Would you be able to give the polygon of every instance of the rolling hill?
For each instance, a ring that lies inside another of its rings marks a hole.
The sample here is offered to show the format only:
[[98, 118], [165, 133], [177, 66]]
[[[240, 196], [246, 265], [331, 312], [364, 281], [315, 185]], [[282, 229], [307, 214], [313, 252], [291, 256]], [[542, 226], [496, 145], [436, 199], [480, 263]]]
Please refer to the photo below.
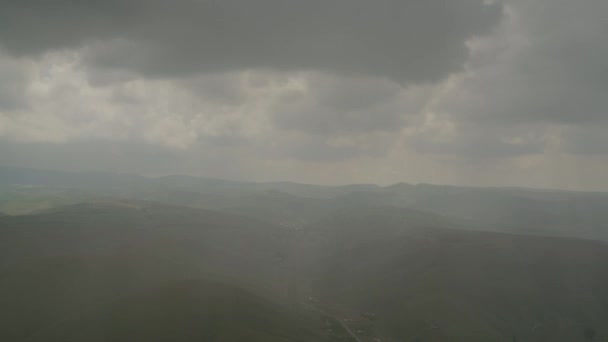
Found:
[[87, 341], [96, 342], [165, 341], [169, 342], [204, 341], [283, 342], [316, 342], [349, 341], [349, 336], [343, 331], [333, 332], [326, 327], [327, 318], [310, 311], [295, 310], [272, 299], [266, 298], [226, 283], [205, 279], [177, 282], [161, 288], [133, 295], [107, 302], [99, 308], [75, 315], [33, 335], [27, 340], [34, 341]]
[[152, 178], [133, 175], [87, 172], [76, 173], [0, 167], [0, 210], [10, 214], [25, 214], [38, 212], [51, 208], [106, 198], [119, 198], [133, 201], [148, 200], [172, 205], [223, 211], [227, 213], [246, 216], [291, 228], [302, 228], [338, 209], [361, 206], [390, 206], [423, 211], [459, 220], [467, 220], [479, 230], [525, 234], [575, 237], [608, 241], [608, 194], [602, 193], [513, 188], [483, 188], [401, 183], [383, 187], [363, 184], [340, 186], [326, 186], [281, 182], [267, 183], [241, 182], [190, 176], [172, 176]]
[[43, 214], [24, 216], [8, 216], [0, 218], [0, 298], [2, 298], [0, 326], [0, 340], [16, 341], [33, 330], [49, 325], [67, 315], [97, 307], [117, 297], [129, 296], [156, 289], [187, 279], [212, 276], [237, 282], [248, 288], [285, 300], [286, 246], [287, 232], [284, 228], [246, 218], [216, 212], [137, 202], [111, 202], [74, 205]]
[[[591, 334], [598, 340], [608, 338], [608, 293], [607, 198], [606, 194], [519, 189], [491, 189], [399, 184], [387, 187], [353, 186], [336, 188], [287, 183], [236, 183], [189, 177], [152, 178], [124, 176], [120, 182], [104, 176], [110, 187], [69, 185], [62, 175], [51, 176], [53, 184], [37, 173], [37, 185], [5, 183], [0, 190], [2, 205], [38, 205], [48, 200], [50, 204], [30, 215], [0, 216], [0, 340], [19, 341], [52, 338], [58, 340], [110, 340], [147, 339], [149, 335], [204, 339], [207, 332], [183, 328], [181, 323], [205, 321], [214, 312], [232, 323], [241, 311], [221, 311], [230, 307], [221, 293], [238, 293], [251, 314], [234, 328], [246, 331], [249, 340], [301, 341], [298, 336], [321, 341], [325, 338], [351, 339], [344, 326], [362, 341], [582, 341]], [[213, 332], [221, 341], [247, 339], [220, 329]], [[260, 331], [252, 331], [250, 323], [260, 320], [269, 324]], [[149, 329], [139, 329], [146, 322], [168, 322]], [[176, 322], [169, 317], [185, 317]]]
[[[601, 338], [608, 337], [608, 266], [608, 246], [604, 243], [582, 240], [448, 229], [443, 218], [420, 212], [391, 208], [378, 207], [344, 210], [303, 230], [300, 270], [310, 281], [304, 291], [325, 307], [352, 318], [364, 333], [394, 341], [513, 341], [583, 341], [583, 331], [591, 329]], [[373, 316], [373, 321], [360, 317]]]

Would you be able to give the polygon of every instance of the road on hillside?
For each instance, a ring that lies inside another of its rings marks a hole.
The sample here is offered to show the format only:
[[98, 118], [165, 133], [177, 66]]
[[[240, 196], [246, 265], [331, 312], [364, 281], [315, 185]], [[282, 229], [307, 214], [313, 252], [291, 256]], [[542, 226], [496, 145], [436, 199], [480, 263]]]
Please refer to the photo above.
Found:
[[340, 319], [334, 316], [329, 316], [331, 317], [338, 321], [345, 331], [350, 335], [351, 335], [356, 342], [362, 342], [358, 336]]
[[342, 319], [327, 312], [326, 311], [314, 306], [306, 305], [308, 307], [320, 313], [321, 314], [333, 319], [338, 322], [343, 329], [357, 342], [362, 342], [360, 338], [344, 323], [343, 319]]

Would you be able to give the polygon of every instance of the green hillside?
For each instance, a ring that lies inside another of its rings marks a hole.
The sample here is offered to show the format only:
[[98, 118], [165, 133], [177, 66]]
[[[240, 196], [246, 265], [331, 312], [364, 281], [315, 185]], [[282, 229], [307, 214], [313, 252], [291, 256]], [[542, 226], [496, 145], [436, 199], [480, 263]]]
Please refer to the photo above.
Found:
[[106, 341], [110, 342], [151, 341], [183, 342], [188, 341], [298, 342], [349, 341], [345, 333], [334, 334], [324, 326], [325, 317], [309, 312], [302, 312], [233, 286], [213, 281], [185, 281], [156, 290], [119, 299], [107, 303], [101, 308], [58, 323], [32, 336], [29, 341]]
[[[555, 237], [483, 232], [479, 222], [396, 207], [376, 206], [326, 207], [327, 214], [296, 230], [241, 215], [140, 201], [107, 200], [68, 206], [33, 215], [0, 216], [0, 340], [25, 341], [110, 341], [147, 340], [153, 335], [162, 340], [207, 340], [215, 335], [219, 341], [323, 341], [330, 339], [348, 341], [354, 333], [361, 342], [390, 341], [580, 341], [591, 330], [599, 340], [608, 336], [608, 247], [605, 242]], [[192, 329], [193, 321], [205, 329]], [[216, 279], [211, 282], [191, 279]]]
[[392, 208], [360, 208], [340, 212], [304, 231], [302, 252], [313, 261], [303, 262], [302, 269], [309, 273], [310, 284], [309, 293], [324, 305], [355, 319], [371, 313], [375, 320], [362, 320], [365, 332], [399, 341], [494, 341], [583, 341], [583, 331], [593, 329], [599, 338], [608, 338], [608, 245], [582, 240], [502, 234], [446, 229], [441, 219], [419, 212], [406, 212]]

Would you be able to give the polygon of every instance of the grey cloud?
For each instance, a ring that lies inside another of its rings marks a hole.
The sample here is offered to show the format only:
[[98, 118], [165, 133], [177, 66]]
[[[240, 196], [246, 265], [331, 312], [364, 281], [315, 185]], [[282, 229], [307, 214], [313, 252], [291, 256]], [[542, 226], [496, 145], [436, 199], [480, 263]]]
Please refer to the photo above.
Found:
[[438, 139], [427, 133], [411, 136], [406, 142], [408, 146], [418, 152], [442, 155], [449, 155], [462, 157], [468, 160], [487, 160], [516, 157], [524, 155], [542, 154], [547, 144], [543, 127], [536, 126], [532, 127], [509, 127], [474, 125], [460, 125], [449, 138]]
[[565, 152], [576, 155], [608, 155], [608, 128], [604, 125], [579, 125], [581, 126], [567, 127], [563, 128], [559, 137], [561, 141], [562, 148]]
[[88, 67], [86, 71], [87, 80], [90, 85], [97, 87], [111, 86], [117, 84], [135, 80], [139, 78], [137, 74], [133, 72], [127, 70], [115, 69], [110, 70], [108, 69], [102, 69], [94, 67]]
[[182, 81], [181, 85], [185, 87], [201, 98], [206, 102], [211, 102], [226, 105], [242, 105], [248, 100], [247, 88], [250, 87], [243, 76], [236, 73], [223, 73], [219, 74], [214, 74], [189, 78]]
[[365, 0], [312, 0], [308, 1], [262, 0], [258, 1], [230, 0], [217, 1], [213, 0], [145, 1], [141, 0], [81, 1], [6, 0], [2, 2], [0, 16], [0, 43], [15, 54], [27, 55], [38, 54], [51, 49], [86, 47], [85, 54], [88, 63], [98, 68], [132, 70], [151, 76], [189, 75], [194, 72], [207, 72], [248, 69], [300, 70], [322, 70], [334, 72], [387, 76], [402, 83], [436, 81], [462, 68], [469, 54], [464, 42], [473, 36], [487, 33], [502, 17], [502, 5], [497, 2], [489, 6], [482, 0], [369, 1]]
[[290, 146], [283, 146], [280, 150], [275, 153], [275, 156], [282, 159], [286, 158], [309, 162], [323, 162], [328, 163], [346, 160], [358, 157], [367, 154], [358, 146], [351, 145], [349, 146], [331, 146], [324, 141], [316, 140], [309, 140], [311, 141], [294, 144]]
[[0, 166], [17, 166], [50, 169], [86, 171], [90, 170], [151, 175], [184, 174], [202, 175], [233, 179], [263, 179], [269, 173], [274, 173], [275, 177], [291, 177], [297, 174], [301, 176], [306, 175], [306, 170], [295, 171], [290, 175], [282, 175], [272, 168], [273, 163], [293, 162], [298, 163], [330, 164], [362, 155], [360, 151], [353, 147], [331, 147], [325, 143], [312, 140], [297, 142], [281, 138], [281, 146], [275, 147], [268, 141], [248, 141], [245, 146], [243, 141], [236, 141], [225, 138], [204, 138], [188, 150], [178, 150], [136, 141], [111, 141], [97, 139], [59, 144], [37, 143], [16, 143], [0, 137]]
[[443, 155], [451, 155], [463, 157], [470, 160], [488, 160], [506, 158], [532, 154], [538, 154], [543, 152], [543, 145], [538, 142], [526, 142], [521, 144], [502, 141], [486, 137], [477, 137], [469, 137], [448, 142], [433, 142], [425, 140], [415, 140], [411, 142], [411, 146], [417, 151], [423, 153], [429, 153]]
[[419, 153], [440, 156], [448, 156], [464, 160], [496, 163], [503, 159], [517, 159], [524, 156], [533, 156], [537, 163], [540, 158], [548, 165], [561, 163], [558, 156], [568, 155], [573, 158], [602, 158], [608, 154], [608, 140], [605, 133], [608, 129], [608, 45], [606, 39], [608, 32], [604, 14], [608, 12], [608, 2], [599, 0], [577, 2], [565, 0], [514, 0], [507, 2], [506, 18], [494, 33], [473, 42], [471, 56], [465, 72], [454, 75], [440, 87], [429, 108], [444, 126], [455, 128], [445, 136], [428, 130], [408, 138], [405, 144]]
[[[59, 169], [91, 169], [143, 173], [186, 173], [235, 178], [342, 181], [343, 174], [355, 174], [366, 182], [387, 181], [379, 175], [392, 175], [392, 180], [499, 184], [509, 177], [521, 184], [559, 186], [577, 177], [578, 169], [591, 169], [587, 185], [604, 184], [608, 152], [608, 51], [605, 0], [509, 0], [485, 6], [483, 0], [310, 0], [220, 0], [0, 1], [0, 47], [12, 57], [0, 57], [0, 163]], [[563, 175], [546, 176], [557, 169], [565, 170]]]
[[342, 111], [322, 106], [312, 100], [306, 99], [299, 103], [297, 102], [285, 103], [275, 109], [279, 111], [275, 116], [275, 121], [279, 128], [306, 132], [310, 134], [323, 136], [342, 135], [348, 135], [362, 133], [372, 133], [376, 131], [397, 131], [405, 124], [405, 119], [398, 110], [391, 108], [375, 108], [358, 110]]
[[[534, 113], [537, 118], [548, 121], [569, 123], [603, 121], [608, 120], [608, 97], [608, 45], [606, 41], [608, 30], [605, 13], [608, 13], [608, 2], [601, 0], [588, 0], [578, 3], [566, 0], [529, 2], [518, 0], [517, 4], [530, 39], [532, 46], [521, 58], [519, 69], [538, 81], [531, 84], [530, 90], [542, 91], [536, 99], [528, 98], [531, 102], [543, 107]], [[550, 107], [549, 103], [557, 104]]]
[[556, 123], [574, 125], [581, 123], [607, 122], [608, 92], [608, 45], [606, 39], [608, 31], [604, 14], [608, 12], [608, 2], [601, 0], [571, 1], [567, 0], [514, 0], [509, 3], [510, 15], [502, 31], [489, 37], [482, 44], [487, 48], [472, 60], [469, 73], [463, 77], [458, 89], [444, 104], [443, 108], [461, 120], [504, 124], [533, 123]]
[[347, 79], [323, 78], [311, 84], [311, 90], [315, 95], [320, 105], [338, 111], [344, 111], [363, 110], [380, 105], [385, 102], [393, 100], [399, 93], [401, 89], [399, 85], [384, 79], [371, 79], [351, 78]]
[[275, 160], [294, 160], [305, 162], [332, 164], [368, 157], [378, 158], [386, 155], [388, 150], [394, 142], [394, 137], [388, 134], [370, 135], [359, 137], [352, 136], [340, 138], [313, 136], [305, 134], [282, 134], [266, 140], [256, 141], [257, 145], [256, 151], [260, 157]]
[[117, 0], [101, 1], [82, 1], [60, 0], [55, 1], [33, 0], [18, 1], [6, 0], [0, 2], [0, 44], [9, 51], [19, 55], [36, 55], [52, 49], [74, 48], [80, 46], [86, 41], [110, 38], [129, 28], [133, 28], [133, 21], [146, 3], [142, 0], [126, 1]]
[[29, 80], [28, 72], [26, 67], [23, 62], [9, 58], [0, 55], [0, 112], [5, 111], [11, 111], [27, 107], [26, 90]]
[[28, 167], [65, 170], [123, 172], [154, 175], [175, 174], [204, 174], [218, 177], [235, 178], [241, 178], [247, 175], [240, 173], [239, 165], [245, 162], [231, 156], [209, 152], [204, 148], [200, 147], [196, 149], [183, 151], [132, 141], [119, 141], [93, 140], [61, 144], [35, 143], [15, 143], [0, 138], [0, 153], [3, 157], [0, 166], [14, 165]]
[[[306, 78], [306, 89], [291, 92], [279, 100], [274, 109], [274, 121], [281, 129], [295, 130], [321, 136], [344, 135], [353, 135], [383, 131], [395, 132], [401, 129], [406, 122], [408, 112], [417, 112], [420, 108], [416, 106], [415, 101], [405, 104], [399, 101], [405, 89], [398, 84], [385, 79], [353, 77], [327, 77], [322, 75], [314, 74]], [[423, 101], [424, 97], [413, 100]]]

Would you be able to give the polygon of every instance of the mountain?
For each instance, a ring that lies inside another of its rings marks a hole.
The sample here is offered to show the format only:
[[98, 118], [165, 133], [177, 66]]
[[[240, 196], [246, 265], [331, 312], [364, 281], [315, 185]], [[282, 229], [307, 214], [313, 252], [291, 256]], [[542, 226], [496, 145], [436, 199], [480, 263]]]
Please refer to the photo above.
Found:
[[153, 182], [169, 186], [192, 190], [195, 189], [207, 193], [254, 193], [258, 191], [265, 192], [271, 191], [285, 193], [293, 196], [318, 199], [332, 198], [342, 194], [345, 194], [356, 191], [373, 191], [379, 189], [379, 186], [371, 184], [357, 184], [337, 186], [327, 186], [311, 184], [304, 184], [292, 182], [244, 182], [216, 179], [203, 177], [183, 176], [176, 175], [156, 178]]
[[251, 182], [244, 182], [203, 177], [176, 175], [151, 178], [130, 174], [124, 174], [105, 172], [74, 172], [34, 169], [4, 166], [0, 166], [0, 185], [45, 186], [74, 186], [87, 188], [104, 187], [109, 187], [115, 190], [119, 187], [133, 187], [137, 188], [143, 186], [154, 188], [168, 188], [176, 190], [199, 192], [209, 194], [230, 194], [228, 195], [272, 191], [276, 191], [301, 197], [320, 198], [331, 198], [341, 194], [349, 193], [353, 191], [371, 191], [379, 188], [378, 186], [369, 184], [337, 186], [327, 186], [286, 182], [269, 182], [265, 183]]
[[229, 213], [148, 202], [109, 199], [51, 209], [34, 215], [0, 217], [0, 341], [105, 341], [138, 340], [206, 340], [215, 335], [219, 341], [347, 341], [355, 335], [360, 342], [383, 341], [578, 341], [591, 330], [599, 340], [608, 337], [608, 245], [599, 241], [481, 231], [478, 222], [411, 209], [386, 206], [326, 206], [328, 212], [297, 230], [256, 219]]
[[538, 235], [565, 236], [608, 241], [608, 193], [600, 193], [513, 188], [487, 188], [444, 186], [423, 184], [414, 185], [402, 183], [384, 187], [373, 185], [358, 184], [342, 186], [323, 186], [285, 182], [265, 183], [241, 182], [189, 176], [173, 176], [150, 178], [132, 175], [82, 172], [76, 173], [0, 167], [0, 210], [12, 215], [26, 214], [60, 206], [105, 198], [119, 198], [129, 200], [148, 200], [172, 205], [217, 210], [263, 220], [291, 228], [300, 228], [308, 225], [338, 209], [361, 206], [390, 206], [417, 210], [468, 221], [480, 230]]
[[278, 271], [272, 267], [279, 267], [286, 257], [285, 241], [289, 238], [289, 231], [282, 227], [254, 219], [212, 211], [137, 201], [109, 201], [86, 203], [64, 207], [35, 215], [2, 217], [0, 223], [0, 266], [35, 258], [99, 256], [150, 256], [170, 262], [211, 272], [220, 269], [224, 271], [230, 270], [229, 275], [237, 274], [241, 277], [267, 279]]
[[357, 192], [344, 195], [335, 200], [361, 206], [393, 206], [418, 210], [476, 222], [482, 230], [544, 235], [566, 236], [593, 239], [608, 240], [608, 193], [575, 192], [565, 191], [506, 188], [485, 188], [442, 186], [421, 184], [417, 185], [397, 184], [375, 192]]
[[301, 231], [300, 268], [303, 275], [301, 291], [324, 307], [350, 319], [354, 330], [360, 330], [363, 335], [377, 336], [392, 341], [583, 341], [583, 331], [594, 331], [599, 341], [608, 337], [608, 245], [600, 242], [552, 237], [544, 237], [451, 229], [447, 218], [421, 212], [383, 207], [362, 207], [341, 211]]
[[225, 213], [138, 201], [120, 201], [84, 203], [55, 209], [40, 214], [0, 217], [0, 340], [21, 341], [191, 341], [195, 340], [218, 341], [352, 341], [352, 337], [334, 317], [298, 304], [297, 299], [289, 295], [290, 271], [290, 248], [293, 244], [293, 231], [264, 222]]
[[18, 341], [30, 333], [57, 324], [76, 313], [102, 307], [117, 299], [155, 290], [184, 280], [212, 276], [233, 281], [261, 293], [265, 293], [286, 301], [286, 261], [288, 232], [284, 228], [242, 217], [204, 210], [176, 207], [146, 202], [121, 202], [115, 201], [74, 205], [35, 215], [0, 217], [0, 297], [2, 301], [0, 312], [0, 340]]

